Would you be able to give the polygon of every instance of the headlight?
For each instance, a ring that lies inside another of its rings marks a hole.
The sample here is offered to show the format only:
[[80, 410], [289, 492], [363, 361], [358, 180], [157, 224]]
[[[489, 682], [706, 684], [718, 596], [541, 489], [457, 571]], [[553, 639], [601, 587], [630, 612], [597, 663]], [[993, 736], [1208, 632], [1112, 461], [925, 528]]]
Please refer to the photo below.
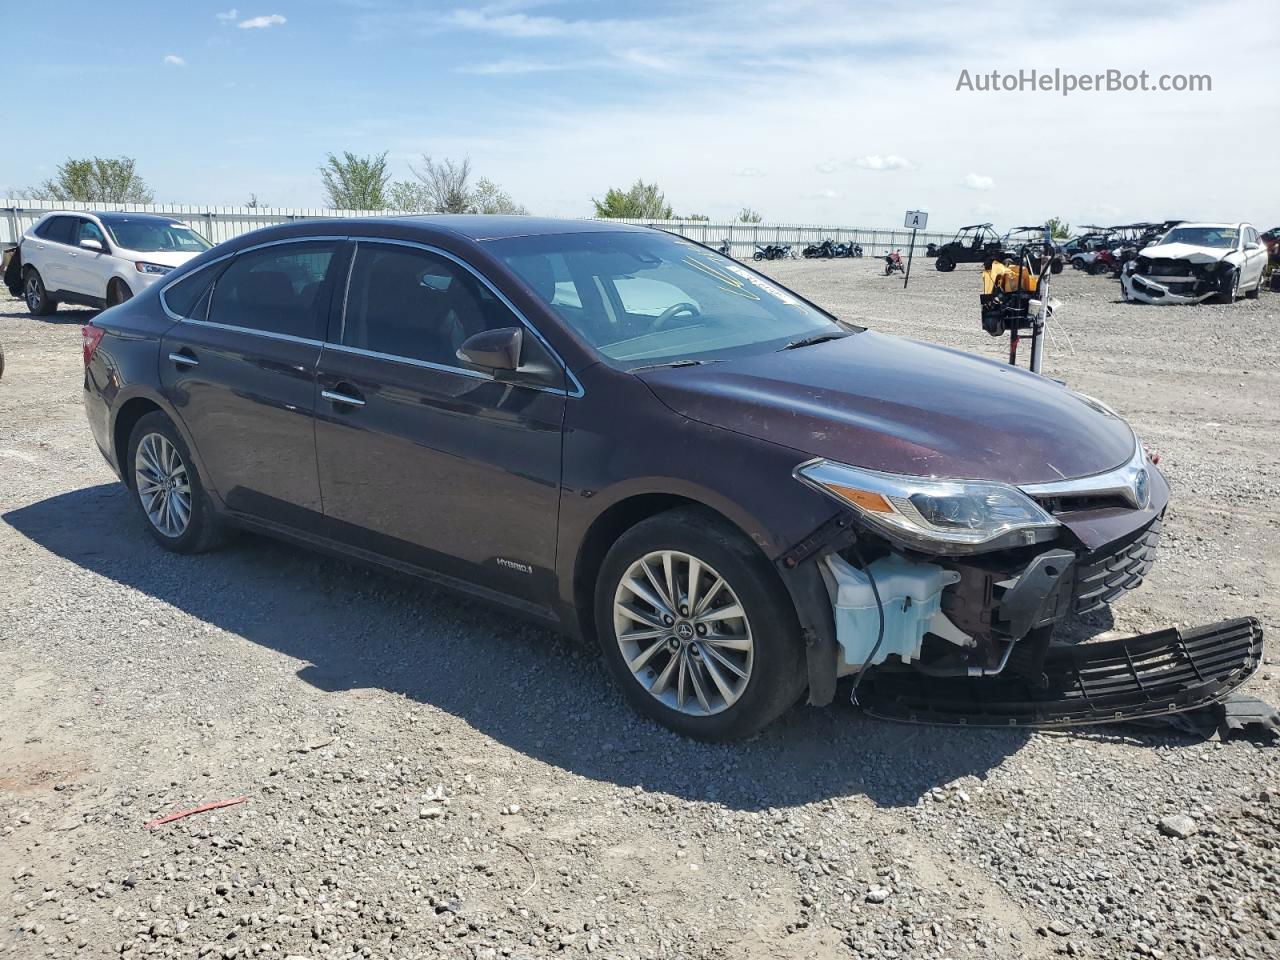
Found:
[[141, 273], [153, 275], [164, 275], [174, 269], [173, 267], [164, 265], [140, 261], [134, 263], [136, 270]]
[[898, 540], [934, 553], [970, 553], [1023, 545], [1051, 539], [1059, 522], [1019, 489], [997, 482], [934, 479], [883, 473], [819, 459], [797, 468], [796, 477], [857, 511], [866, 521]]

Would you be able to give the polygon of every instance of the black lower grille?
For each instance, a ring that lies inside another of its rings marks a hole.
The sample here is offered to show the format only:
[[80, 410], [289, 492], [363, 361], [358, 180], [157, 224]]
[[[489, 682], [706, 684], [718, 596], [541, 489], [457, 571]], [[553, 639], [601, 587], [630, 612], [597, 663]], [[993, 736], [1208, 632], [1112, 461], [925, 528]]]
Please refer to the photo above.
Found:
[[1078, 614], [1086, 613], [1109, 603], [1124, 592], [1139, 585], [1153, 564], [1164, 518], [1162, 513], [1136, 535], [1118, 545], [1112, 544], [1083, 558], [1077, 565], [1076, 584], [1074, 594], [1074, 611]]
[[937, 678], [914, 672], [872, 671], [859, 689], [859, 701], [872, 715], [913, 722], [1008, 726], [1066, 726], [1150, 717], [1197, 709], [1224, 697], [1246, 680], [1263, 660], [1263, 636], [1260, 624], [1250, 617], [1187, 630], [1170, 629], [1130, 638], [1050, 648], [1036, 681], [1010, 671], [991, 678]]

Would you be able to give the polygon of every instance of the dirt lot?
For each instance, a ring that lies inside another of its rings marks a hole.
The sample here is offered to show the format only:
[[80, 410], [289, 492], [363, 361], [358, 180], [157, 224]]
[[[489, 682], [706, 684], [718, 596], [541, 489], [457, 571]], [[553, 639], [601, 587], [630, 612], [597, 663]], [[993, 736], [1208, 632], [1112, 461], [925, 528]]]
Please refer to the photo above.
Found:
[[[1276, 957], [1280, 941], [1280, 749], [1120, 727], [1054, 734], [903, 727], [867, 720], [849, 706], [796, 710], [755, 742], [715, 748], [685, 741], [629, 713], [594, 655], [471, 601], [249, 536], [216, 555], [177, 558], [154, 547], [93, 445], [81, 412], [79, 326], [90, 313], [68, 309], [43, 322], [1, 300], [0, 339], [8, 358], [0, 399], [0, 954], [16, 957], [642, 957]], [[1235, 305], [1156, 309], [1121, 304], [1116, 283], [1068, 272], [1055, 285], [1067, 308], [1045, 371], [1121, 409], [1157, 450], [1175, 492], [1160, 560], [1147, 584], [1079, 632], [1136, 631], [1255, 613], [1271, 631], [1280, 624], [1280, 461], [1280, 296]], [[979, 330], [973, 270], [941, 276], [921, 263], [906, 293], [870, 260], [771, 264], [768, 271], [843, 316], [878, 329], [999, 356], [1005, 347]], [[143, 824], [169, 811], [244, 795], [246, 803], [146, 831]], [[1248, 689], [1275, 702], [1280, 696], [1274, 652]]]

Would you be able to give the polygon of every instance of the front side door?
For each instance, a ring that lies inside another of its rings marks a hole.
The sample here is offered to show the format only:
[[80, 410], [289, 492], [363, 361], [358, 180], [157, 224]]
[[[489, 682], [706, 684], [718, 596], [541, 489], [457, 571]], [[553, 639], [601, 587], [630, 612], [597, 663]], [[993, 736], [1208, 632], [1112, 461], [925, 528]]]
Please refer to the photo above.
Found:
[[[364, 549], [533, 602], [548, 597], [553, 589], [565, 394], [563, 368], [491, 286], [450, 255], [415, 245], [361, 240], [356, 247], [345, 296], [336, 296], [330, 335], [319, 362], [316, 431], [317, 459], [326, 520], [332, 535]], [[522, 328], [525, 360], [554, 374], [497, 376], [460, 361], [456, 350], [465, 338], [484, 329]]]
[[[224, 265], [214, 265], [174, 285], [176, 296], [165, 295], [168, 308], [184, 318], [163, 337], [160, 358], [163, 388], [187, 427], [208, 473], [207, 479], [231, 510], [305, 530], [317, 528], [322, 516], [316, 469], [314, 431], [315, 377], [332, 277], [342, 271], [336, 262], [342, 239], [319, 238], [272, 244], [243, 252]], [[214, 272], [209, 292], [198, 291], [195, 277]]]
[[[107, 282], [112, 273], [113, 263], [106, 237], [96, 223], [86, 218], [79, 218], [73, 247], [70, 251], [69, 265], [65, 289], [87, 296], [105, 298]], [[94, 240], [102, 245], [101, 252], [78, 246], [82, 240]]]

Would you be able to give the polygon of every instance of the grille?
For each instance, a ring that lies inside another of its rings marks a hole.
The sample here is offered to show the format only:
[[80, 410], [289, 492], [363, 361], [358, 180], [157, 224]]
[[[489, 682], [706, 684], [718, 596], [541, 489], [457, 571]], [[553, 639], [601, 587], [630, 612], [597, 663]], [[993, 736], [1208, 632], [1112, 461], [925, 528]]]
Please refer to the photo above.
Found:
[[1124, 592], [1138, 586], [1153, 564], [1164, 518], [1162, 513], [1146, 527], [1119, 545], [1111, 544], [1101, 550], [1089, 555], [1077, 564], [1077, 576], [1074, 597], [1074, 609], [1077, 614], [1089, 612], [1109, 603]]

